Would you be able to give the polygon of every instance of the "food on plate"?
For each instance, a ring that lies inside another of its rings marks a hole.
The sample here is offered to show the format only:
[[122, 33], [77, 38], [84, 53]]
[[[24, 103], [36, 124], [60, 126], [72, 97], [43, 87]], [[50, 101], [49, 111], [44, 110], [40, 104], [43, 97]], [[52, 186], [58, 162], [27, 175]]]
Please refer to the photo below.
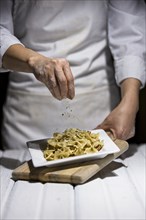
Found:
[[71, 128], [66, 130], [62, 133], [54, 133], [52, 138], [48, 139], [46, 148], [44, 150], [43, 148], [43, 153], [44, 157], [47, 161], [59, 159], [68, 158], [69, 157], [83, 155], [83, 154], [96, 153], [102, 149], [103, 145], [104, 145], [103, 140], [100, 140], [99, 133], [93, 133], [90, 131], [82, 130], [74, 128]]

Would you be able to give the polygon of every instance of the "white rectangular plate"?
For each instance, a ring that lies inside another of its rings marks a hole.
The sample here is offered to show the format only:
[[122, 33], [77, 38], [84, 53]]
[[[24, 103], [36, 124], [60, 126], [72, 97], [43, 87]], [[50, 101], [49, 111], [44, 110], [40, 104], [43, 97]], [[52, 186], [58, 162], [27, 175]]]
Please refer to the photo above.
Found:
[[34, 167], [38, 167], [47, 166], [47, 167], [52, 166], [64, 165], [78, 162], [82, 162], [85, 161], [98, 159], [103, 158], [109, 154], [112, 154], [120, 151], [120, 150], [117, 146], [106, 133], [104, 130], [100, 129], [96, 130], [93, 130], [90, 132], [95, 133], [99, 133], [100, 140], [102, 140], [104, 141], [104, 145], [102, 149], [98, 152], [84, 155], [69, 157], [70, 158], [61, 159], [50, 161], [46, 161], [46, 160], [43, 155], [43, 153], [40, 147], [41, 145], [46, 143], [49, 138], [45, 139], [31, 141], [27, 142], [27, 145], [29, 149]]

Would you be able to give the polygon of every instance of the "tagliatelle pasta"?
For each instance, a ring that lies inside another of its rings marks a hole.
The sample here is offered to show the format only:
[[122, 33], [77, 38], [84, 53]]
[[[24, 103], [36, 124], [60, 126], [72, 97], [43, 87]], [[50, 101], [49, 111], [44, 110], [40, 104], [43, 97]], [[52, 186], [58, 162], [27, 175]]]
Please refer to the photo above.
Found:
[[66, 130], [62, 133], [54, 133], [52, 138], [50, 138], [47, 142], [47, 146], [43, 151], [44, 156], [47, 161], [53, 160], [66, 158], [70, 157], [75, 156], [92, 153], [96, 153], [101, 150], [104, 144], [102, 140], [100, 140], [98, 132], [97, 134], [91, 133], [93, 132], [78, 129], [74, 128], [71, 128]]

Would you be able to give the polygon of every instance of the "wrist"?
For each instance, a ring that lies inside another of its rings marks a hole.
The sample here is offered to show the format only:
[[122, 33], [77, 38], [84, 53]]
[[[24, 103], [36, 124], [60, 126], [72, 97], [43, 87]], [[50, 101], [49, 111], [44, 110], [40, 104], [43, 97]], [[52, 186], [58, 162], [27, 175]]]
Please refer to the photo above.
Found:
[[32, 53], [30, 51], [27, 61], [28, 66], [31, 68], [33, 73], [35, 72], [35, 68], [39, 66], [38, 65], [42, 63], [43, 62], [42, 59], [43, 61], [45, 57], [42, 55], [36, 52], [33, 53], [33, 50]]
[[7, 69], [18, 71], [27, 72], [32, 72], [32, 69], [30, 65], [29, 64], [29, 60], [30, 58], [38, 55], [38, 53], [28, 48], [26, 48], [20, 44], [15, 44], [11, 46], [7, 49], [7, 50], [3, 56], [2, 63], [3, 67]]
[[139, 97], [140, 85], [141, 85], [139, 80], [131, 78], [124, 80], [121, 85], [121, 94], [122, 98], [121, 102], [123, 106], [130, 111], [137, 113], [137, 112], [139, 108]]
[[125, 79], [121, 84], [121, 93], [122, 97], [133, 95], [139, 96], [139, 94], [141, 83], [138, 79], [132, 78], [127, 78], [129, 79]]

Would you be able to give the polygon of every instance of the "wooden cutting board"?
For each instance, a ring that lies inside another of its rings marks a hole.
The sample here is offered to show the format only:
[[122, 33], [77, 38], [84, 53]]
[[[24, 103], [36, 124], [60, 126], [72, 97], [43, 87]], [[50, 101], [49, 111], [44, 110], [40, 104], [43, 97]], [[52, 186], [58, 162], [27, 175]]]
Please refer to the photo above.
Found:
[[21, 165], [12, 172], [12, 178], [15, 180], [39, 181], [44, 182], [61, 182], [75, 184], [81, 184], [85, 182], [110, 163], [116, 158], [120, 156], [122, 154], [127, 150], [129, 146], [127, 142], [122, 140], [116, 140], [114, 141], [119, 148], [120, 150], [118, 153], [112, 154], [107, 155], [106, 157], [101, 159], [97, 159], [93, 161], [83, 162], [70, 165], [66, 165], [58, 167], [43, 167], [35, 168], [33, 165], [31, 160], [26, 162], [25, 163]]

